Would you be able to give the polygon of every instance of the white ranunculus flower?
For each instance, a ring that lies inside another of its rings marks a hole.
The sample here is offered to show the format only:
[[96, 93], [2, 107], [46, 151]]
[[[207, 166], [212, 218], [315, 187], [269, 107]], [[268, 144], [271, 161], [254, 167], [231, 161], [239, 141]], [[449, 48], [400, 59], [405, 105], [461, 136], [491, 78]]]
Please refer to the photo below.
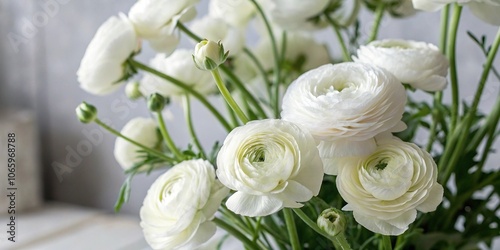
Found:
[[[121, 131], [121, 134], [145, 146], [153, 148], [160, 142], [160, 138], [157, 132], [157, 125], [154, 119], [137, 117], [131, 120], [125, 125]], [[131, 168], [135, 164], [143, 161], [144, 160], [140, 157], [145, 155], [138, 152], [142, 149], [118, 137], [115, 142], [114, 153], [115, 158], [124, 170]], [[144, 165], [143, 169], [147, 169], [149, 167]]]
[[[310, 20], [321, 15], [323, 11], [327, 8], [330, 2], [329, 0], [310, 0], [306, 1], [302, 0], [270, 0], [268, 1], [262, 1], [261, 5], [265, 12], [267, 12], [270, 17], [271, 21], [280, 27], [286, 30], [300, 30], [318, 28], [318, 23]], [[324, 25], [320, 25], [322, 28]]]
[[245, 42], [242, 30], [239, 29], [232, 26], [221, 19], [208, 16], [203, 17], [205, 18], [198, 19], [192, 22], [190, 27], [192, 32], [204, 39], [210, 40], [218, 42], [219, 40], [224, 45], [224, 49], [229, 52], [229, 56], [233, 56], [241, 52], [245, 44]]
[[121, 80], [126, 74], [123, 64], [129, 56], [139, 49], [139, 41], [132, 24], [124, 14], [120, 13], [118, 17], [114, 16], [110, 18], [100, 26], [86, 50], [77, 73], [78, 80], [82, 88], [86, 91], [93, 94], [102, 95], [110, 93], [120, 87]]
[[328, 64], [309, 71], [302, 75], [289, 86], [283, 98], [281, 117], [285, 120], [299, 124], [308, 130], [320, 144], [319, 149], [324, 165], [326, 174], [336, 174], [336, 169], [334, 158], [369, 154], [376, 148], [374, 137], [383, 132], [400, 130], [401, 125], [400, 121], [403, 113], [406, 101], [406, 93], [403, 86], [392, 74], [381, 68], [368, 64], [348, 62], [334, 65]]
[[500, 15], [497, 13], [500, 13], [500, 0], [413, 0], [413, 4], [416, 9], [420, 9], [426, 11], [436, 11], [444, 7], [446, 4], [453, 3], [463, 4], [469, 7], [472, 13], [477, 17], [485, 22], [489, 23], [496, 26], [500, 25]]
[[211, 221], [220, 204], [230, 191], [215, 178], [215, 171], [212, 165], [207, 161], [199, 159], [181, 162], [156, 179], [148, 191], [140, 211], [141, 225], [146, 240], [153, 249], [192, 249], [208, 240], [215, 234], [216, 228], [215, 224]]
[[434, 211], [441, 202], [443, 197], [443, 188], [437, 181], [437, 167], [430, 154], [421, 149], [413, 143], [404, 142], [395, 137], [377, 140], [378, 147], [374, 153], [364, 158], [345, 158], [340, 161], [339, 172], [336, 181], [338, 191], [348, 204], [343, 209], [353, 212], [354, 217], [357, 222], [373, 232], [388, 235], [399, 235], [405, 232], [410, 224], [416, 219], [417, 211], [426, 212]]
[[249, 21], [256, 11], [254, 6], [251, 1], [245, 0], [210, 0], [209, 5], [208, 15], [214, 18], [219, 18], [225, 21], [226, 23], [231, 24], [237, 27], [245, 27]]
[[237, 191], [227, 201], [226, 206], [234, 212], [246, 216], [265, 216], [276, 212], [285, 207], [297, 208], [302, 206], [301, 202], [306, 202], [319, 193], [323, 175], [322, 164], [313, 138], [309, 133], [293, 123], [281, 120], [270, 119], [250, 122], [243, 126], [234, 129], [226, 138], [217, 158], [217, 175], [220, 181], [229, 188]]
[[447, 59], [439, 50], [436, 46], [429, 43], [405, 40], [389, 40], [384, 40], [374, 41], [365, 46], [361, 46], [357, 52], [357, 57], [353, 57], [354, 61], [372, 64], [384, 68], [393, 74], [403, 83], [407, 83], [415, 88], [427, 91], [436, 91], [443, 90], [448, 82], [446, 78], [449, 64]]
[[[194, 89], [202, 94], [209, 94], [215, 91], [215, 86], [211, 74], [196, 67], [192, 56], [193, 52], [190, 50], [182, 49], [178, 49], [168, 57], [164, 54], [158, 54], [151, 60], [150, 65], [153, 68], [161, 72], [177, 79], [193, 87]], [[184, 95], [186, 92], [182, 89], [167, 81], [150, 73], [146, 73], [141, 81], [140, 90], [146, 97], [154, 93], [158, 93], [166, 97], [176, 97]]]
[[196, 11], [193, 5], [198, 4], [199, 0], [138, 0], [131, 8], [129, 12], [130, 19], [140, 37], [148, 40], [156, 51], [164, 53], [171, 53], [175, 48], [179, 41], [179, 36], [173, 33], [178, 21], [186, 22], [192, 19], [196, 16]]

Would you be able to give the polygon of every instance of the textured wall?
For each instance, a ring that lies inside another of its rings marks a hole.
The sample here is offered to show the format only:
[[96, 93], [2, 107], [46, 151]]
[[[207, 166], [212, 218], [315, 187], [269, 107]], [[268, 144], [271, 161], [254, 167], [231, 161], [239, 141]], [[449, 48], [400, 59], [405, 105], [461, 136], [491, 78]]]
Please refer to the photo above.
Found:
[[[0, 98], [2, 104], [8, 103], [36, 109], [39, 119], [46, 194], [48, 198], [101, 208], [111, 211], [124, 176], [121, 169], [112, 156], [114, 137], [101, 131], [94, 125], [81, 125], [74, 116], [74, 109], [83, 99], [99, 107], [99, 115], [102, 119], [111, 121], [114, 127], [119, 129], [129, 120], [137, 116], [149, 116], [143, 103], [130, 103], [121, 91], [105, 97], [99, 97], [88, 94], [78, 87], [75, 74], [87, 45], [100, 24], [110, 16], [122, 12], [126, 12], [135, 0], [113, 1], [109, 0], [97, 1], [57, 0], [36, 1], [24, 0], [10, 1], [2, 0], [0, 4], [1, 22], [0, 79], [2, 83]], [[497, 28], [478, 22], [466, 9], [458, 44], [462, 49], [459, 56], [461, 82], [465, 96], [472, 95], [472, 90], [477, 81], [483, 58], [479, 51], [465, 34], [464, 30], [481, 27], [479, 34], [487, 34], [491, 40]], [[400, 38], [421, 40], [438, 43], [439, 13], [421, 13], [411, 18], [397, 22], [387, 19], [382, 24], [380, 38]], [[153, 173], [151, 177], [139, 176], [134, 179], [131, 201], [123, 207], [125, 212], [137, 214], [148, 187], [159, 173]], [[224, 131], [219, 126], [206, 126], [213, 120], [200, 107], [195, 114], [197, 128], [205, 143], [224, 138]], [[174, 120], [169, 125], [175, 141], [185, 144], [187, 136], [184, 126], [182, 114], [175, 104], [172, 110]], [[494, 80], [487, 88], [488, 95], [484, 101], [485, 107], [491, 106], [498, 91], [498, 81]], [[25, 39], [14, 47], [9, 39], [8, 33], [21, 34]], [[321, 40], [334, 45], [336, 40], [327, 29], [320, 36]], [[368, 25], [371, 21], [371, 14], [363, 13], [363, 22]], [[146, 55], [140, 57], [145, 62], [152, 54], [146, 49]], [[337, 47], [333, 47], [332, 52], [339, 55]], [[188, 42], [185, 46], [191, 46]]]

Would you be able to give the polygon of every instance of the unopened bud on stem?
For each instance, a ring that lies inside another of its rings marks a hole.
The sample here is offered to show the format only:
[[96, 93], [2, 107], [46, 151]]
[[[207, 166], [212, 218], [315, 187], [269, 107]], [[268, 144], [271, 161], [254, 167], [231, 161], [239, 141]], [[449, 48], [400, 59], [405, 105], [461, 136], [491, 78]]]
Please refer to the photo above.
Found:
[[327, 233], [332, 236], [336, 236], [339, 234], [344, 232], [346, 227], [346, 219], [343, 213], [339, 210], [335, 208], [331, 208], [324, 210], [319, 216], [317, 220], [317, 224], [321, 229]]
[[153, 112], [159, 112], [163, 110], [168, 101], [168, 99], [157, 93], [152, 93], [148, 99], [148, 108]]
[[228, 56], [229, 52], [225, 52], [223, 45], [221, 42], [216, 43], [216, 42], [208, 40], [203, 40], [196, 45], [193, 57], [196, 67], [202, 70], [213, 70], [219, 66], [220, 64], [224, 63]]
[[85, 103], [87, 102], [82, 102], [76, 109], [76, 114], [79, 120], [83, 123], [89, 123], [94, 121], [97, 117], [97, 110], [95, 107], [95, 106]]

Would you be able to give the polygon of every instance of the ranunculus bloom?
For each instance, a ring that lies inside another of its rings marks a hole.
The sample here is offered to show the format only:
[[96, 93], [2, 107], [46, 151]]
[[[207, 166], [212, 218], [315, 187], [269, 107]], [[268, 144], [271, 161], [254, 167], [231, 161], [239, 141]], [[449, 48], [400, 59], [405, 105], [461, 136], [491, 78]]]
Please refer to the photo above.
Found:
[[178, 21], [188, 21], [194, 18], [196, 14], [194, 6], [200, 0], [138, 0], [131, 8], [129, 12], [130, 19], [139, 35], [143, 38], [149, 40], [152, 46], [156, 51], [164, 53], [169, 53], [173, 51], [179, 42], [177, 35], [173, 33]]
[[378, 41], [374, 41], [365, 46], [361, 46], [358, 50], [356, 58], [355, 56], [353, 61], [373, 64], [389, 71], [393, 74], [403, 83], [407, 83], [415, 88], [427, 91], [438, 91], [444, 89], [447, 83], [446, 77], [449, 64], [447, 59], [439, 50], [436, 46], [428, 43], [422, 42], [402, 40], [382, 40]]
[[500, 15], [497, 13], [500, 13], [500, 0], [413, 0], [413, 6], [417, 9], [428, 11], [436, 11], [442, 8], [447, 4], [454, 3], [464, 4], [468, 6], [472, 13], [477, 17], [485, 22], [489, 23], [496, 26], [500, 25]]
[[231, 57], [241, 52], [245, 44], [244, 38], [242, 30], [234, 27], [227, 23], [221, 19], [208, 16], [203, 17], [205, 18], [198, 19], [192, 22], [191, 26], [191, 31], [199, 36], [204, 39], [211, 40], [216, 42], [221, 41], [226, 51], [229, 51]]
[[406, 231], [409, 225], [416, 219], [417, 211], [426, 212], [434, 211], [441, 202], [443, 197], [443, 188], [437, 181], [437, 166], [429, 154], [412, 143], [404, 142], [395, 137], [377, 140], [378, 147], [374, 153], [364, 158], [344, 158], [339, 161], [339, 171], [336, 181], [338, 191], [348, 204], [343, 209], [353, 212], [355, 220], [360, 224], [373, 232], [388, 235], [399, 235]]
[[318, 23], [311, 21], [311, 19], [321, 15], [323, 11], [327, 8], [330, 2], [329, 0], [310, 0], [306, 1], [302, 0], [270, 0], [266, 1], [262, 1], [261, 5], [265, 11], [269, 14], [271, 21], [286, 30], [299, 30], [315, 28]]
[[118, 17], [114, 16], [110, 18], [100, 26], [86, 50], [77, 73], [78, 81], [83, 89], [93, 94], [102, 95], [110, 93], [120, 87], [121, 80], [126, 74], [125, 69], [123, 65], [126, 60], [139, 46], [139, 42], [133, 26], [126, 16], [121, 13]]
[[319, 147], [326, 174], [336, 174], [336, 168], [334, 158], [370, 154], [376, 147], [373, 137], [382, 132], [399, 130], [406, 101], [406, 93], [403, 86], [392, 74], [381, 68], [367, 64], [350, 62], [333, 65], [328, 64], [309, 71], [302, 75], [290, 85], [283, 99], [281, 116], [285, 120], [296, 123], [307, 129], [315, 138], [320, 143]]
[[246, 26], [248, 22], [256, 11], [254, 6], [252, 2], [247, 0], [210, 0], [209, 5], [208, 15], [214, 18], [219, 18], [223, 20], [227, 23], [233, 25], [237, 27], [242, 27]]
[[[121, 134], [145, 146], [153, 148], [157, 145], [160, 140], [160, 138], [157, 132], [157, 124], [153, 119], [137, 117], [131, 120], [125, 125], [121, 131]], [[139, 152], [142, 149], [119, 137], [115, 140], [114, 154], [115, 158], [122, 167], [122, 168], [126, 170], [130, 168], [135, 164], [143, 161], [145, 159], [140, 157], [146, 155]], [[147, 169], [149, 167], [144, 165], [143, 169]]]
[[147, 242], [154, 249], [193, 249], [213, 236], [216, 230], [215, 224], [211, 221], [221, 202], [227, 195], [229, 190], [216, 180], [213, 166], [207, 161], [198, 159], [181, 162], [159, 177], [151, 186], [140, 210], [141, 226]]
[[[215, 88], [211, 74], [196, 67], [192, 56], [193, 52], [190, 50], [182, 49], [178, 49], [168, 57], [164, 54], [157, 54], [154, 59], [151, 60], [150, 65], [153, 68], [161, 72], [177, 79], [192, 87], [197, 91], [203, 94], [208, 94], [213, 92]], [[158, 93], [166, 97], [177, 97], [186, 94], [185, 90], [178, 87], [166, 80], [150, 73], [146, 73], [141, 81], [140, 90], [146, 97], [154, 93]]]
[[227, 201], [226, 206], [235, 213], [247, 216], [265, 216], [276, 212], [285, 207], [297, 208], [303, 206], [300, 202], [306, 202], [319, 193], [323, 175], [322, 164], [313, 138], [310, 134], [291, 122], [270, 119], [250, 122], [243, 126], [234, 129], [226, 138], [217, 158], [217, 175], [220, 181], [229, 188], [237, 191]]

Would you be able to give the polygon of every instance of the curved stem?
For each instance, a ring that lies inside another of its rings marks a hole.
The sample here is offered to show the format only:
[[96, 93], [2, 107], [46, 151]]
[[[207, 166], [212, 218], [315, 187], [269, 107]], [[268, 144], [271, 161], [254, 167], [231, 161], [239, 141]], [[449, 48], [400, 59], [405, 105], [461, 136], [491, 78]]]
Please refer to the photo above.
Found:
[[231, 95], [230, 93], [224, 84], [217, 67], [215, 69], [211, 71], [212, 75], [219, 90], [222, 95], [226, 101], [244, 124], [248, 122], [249, 120]]
[[255, 243], [253, 242], [247, 237], [236, 229], [226, 222], [216, 217], [212, 220], [216, 225], [232, 235], [239, 240], [247, 247], [251, 249], [258, 250], [259, 246]]
[[293, 250], [299, 250], [301, 249], [299, 240], [295, 223], [292, 211], [288, 208], [284, 208], [283, 210], [286, 224], [291, 244]]
[[94, 119], [96, 120], [94, 122], [108, 131], [113, 134], [140, 148], [149, 153], [165, 160], [171, 162], [175, 160], [171, 158], [166, 156], [161, 152], [148, 147], [129, 138], [125, 136], [118, 131], [110, 127], [98, 119]]
[[[277, 42], [272, 29], [271, 25], [262, 9], [256, 0], [250, 0], [254, 5], [256, 7], [257, 11], [262, 18], [271, 41], [272, 48], [272, 52], [274, 57], [274, 79], [275, 93], [277, 88], [278, 92], [279, 90], [280, 78], [281, 73], [280, 56], [279, 57]], [[274, 98], [277, 100], [273, 100], [274, 109], [275, 117], [279, 117], [279, 98]]]
[[228, 68], [224, 65], [220, 65], [221, 70], [231, 79], [235, 86], [240, 90], [243, 95], [245, 99], [249, 100], [256, 109], [258, 113], [261, 117], [262, 118], [266, 117], [266, 115], [260, 104], [256, 98], [246, 89], [242, 81]]
[[450, 75], [452, 98], [451, 116], [450, 127], [450, 133], [453, 133], [458, 121], [459, 100], [458, 77], [457, 73], [456, 56], [456, 45], [457, 33], [461, 14], [462, 6], [455, 4], [452, 17], [451, 24], [451, 28], [449, 32], [448, 38], [447, 53], [449, 59], [450, 65]]
[[341, 49], [343, 58], [345, 62], [347, 62], [352, 61], [349, 50], [348, 50], [344, 40], [341, 33], [340, 32], [339, 27], [335, 21], [327, 14], [325, 14], [326, 19], [332, 26], [336, 36], [339, 42]]
[[[453, 147], [454, 150], [450, 160], [447, 165], [443, 184], [446, 184], [452, 172], [454, 167], [458, 162], [458, 161], [463, 154], [463, 150], [468, 140], [469, 131], [472, 125], [474, 116], [476, 115], [477, 110], [484, 87], [486, 83], [492, 66], [497, 53], [500, 46], [500, 27], [495, 39], [492, 45], [485, 64], [484, 67], [477, 90], [476, 91], [473, 102], [471, 106], [466, 115], [464, 122], [464, 129], [456, 132], [461, 134], [460, 135], [457, 146]], [[489, 148], [485, 148], [484, 150], [489, 150]]]
[[192, 95], [202, 103], [219, 121], [222, 125], [227, 131], [231, 131], [232, 127], [213, 105], [209, 103], [207, 99], [202, 95], [186, 84], [181, 81], [152, 68], [137, 61], [129, 58], [128, 62], [132, 66], [150, 73], [155, 75], [168, 81], [178, 87], [181, 88]]
[[179, 161], [182, 161], [184, 158], [184, 156], [179, 150], [176, 146], [170, 135], [168, 131], [162, 115], [161, 111], [156, 112], [156, 113], [159, 124], [159, 128], [162, 135], [169, 149], [172, 151]]
[[203, 40], [203, 39], [195, 34], [190, 30], [181, 22], [177, 22], [177, 27], [187, 35], [191, 38], [197, 42], [199, 42]]
[[[437, 124], [439, 123], [438, 119], [441, 117], [439, 109], [436, 108], [437, 105], [441, 105], [442, 101], [442, 97], [443, 95], [442, 91], [439, 91], [434, 94], [432, 122], [428, 142], [426, 147], [426, 151], [430, 152], [434, 143], [436, 138], [436, 134]], [[446, 53], [446, 47], [448, 30], [449, 18], [449, 5], [446, 5], [442, 10], [441, 14], [440, 37], [440, 42], [439, 46], [440, 50], [443, 54]]]
[[191, 103], [188, 95], [185, 95], [183, 99], [183, 105], [185, 109], [185, 116], [186, 122], [188, 126], [188, 130], [193, 141], [195, 145], [198, 149], [203, 159], [207, 158], [206, 157], [206, 154], [200, 142], [199, 141], [198, 137], [195, 132], [192, 120]]
[[255, 65], [262, 76], [263, 79], [266, 84], [266, 88], [268, 93], [269, 99], [270, 100], [272, 99], [272, 95], [271, 88], [272, 84], [268, 78], [267, 75], [266, 71], [259, 60], [248, 48], [244, 48], [243, 50], [245, 54], [246, 54]]
[[[219, 65], [219, 66], [224, 73], [228, 76], [240, 91], [241, 91], [245, 98], [249, 99], [250, 101], [255, 107], [259, 113], [262, 117], [266, 117], [265, 113], [257, 100], [245, 87], [241, 80], [226, 66], [226, 65], [223, 64]], [[180, 22], [178, 22], [177, 25], [183, 32], [191, 38], [196, 41], [201, 41], [202, 39], [198, 36], [195, 34], [184, 25]], [[254, 55], [246, 48], [244, 48], [245, 53], [247, 53], [247, 55]]]
[[385, 5], [384, 1], [379, 1], [375, 11], [375, 16], [374, 21], [370, 35], [368, 41], [368, 43], [377, 39], [378, 34], [380, 25], [382, 20], [385, 9]]

